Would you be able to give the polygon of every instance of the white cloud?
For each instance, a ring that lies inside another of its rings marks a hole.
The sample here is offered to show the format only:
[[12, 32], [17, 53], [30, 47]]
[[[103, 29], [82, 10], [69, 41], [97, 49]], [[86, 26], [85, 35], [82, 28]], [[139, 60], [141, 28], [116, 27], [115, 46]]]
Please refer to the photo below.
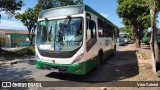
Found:
[[108, 18], [109, 15], [104, 13], [99, 13], [106, 18]]
[[22, 24], [24, 23], [19, 22], [21, 21], [16, 20], [2, 19], [0, 25], [0, 29], [9, 29], [22, 30], [27, 30], [27, 28]]
[[22, 30], [27, 30], [27, 29], [23, 24], [22, 22], [18, 20], [13, 17], [11, 18], [7, 17], [9, 16], [7, 15], [2, 11], [0, 14], [1, 14], [1, 18], [0, 29], [9, 29]]

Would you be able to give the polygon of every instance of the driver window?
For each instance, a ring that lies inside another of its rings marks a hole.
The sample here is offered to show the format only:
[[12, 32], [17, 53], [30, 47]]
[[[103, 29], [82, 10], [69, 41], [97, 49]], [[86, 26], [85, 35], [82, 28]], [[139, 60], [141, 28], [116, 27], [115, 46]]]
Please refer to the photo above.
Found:
[[89, 27], [89, 20], [87, 20], [87, 42], [91, 39], [91, 31], [88, 27]]
[[87, 41], [88, 41], [93, 38], [96, 38], [96, 25], [94, 21], [92, 20], [87, 20]]
[[86, 34], [87, 44], [87, 51], [89, 51], [96, 42], [97, 40], [96, 36], [97, 38], [96, 33], [96, 23], [92, 20], [87, 20], [87, 28], [86, 32], [87, 36]]

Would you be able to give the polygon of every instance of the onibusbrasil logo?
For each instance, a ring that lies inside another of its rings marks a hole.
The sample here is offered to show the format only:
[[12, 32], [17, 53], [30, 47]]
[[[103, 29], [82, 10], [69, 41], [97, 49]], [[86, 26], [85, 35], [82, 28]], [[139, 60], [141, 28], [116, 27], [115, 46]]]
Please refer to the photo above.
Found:
[[33, 82], [26, 82], [28, 83], [24, 82], [26, 83], [18, 82], [2, 82], [2, 87], [6, 88], [7, 87], [42, 87], [41, 83]]

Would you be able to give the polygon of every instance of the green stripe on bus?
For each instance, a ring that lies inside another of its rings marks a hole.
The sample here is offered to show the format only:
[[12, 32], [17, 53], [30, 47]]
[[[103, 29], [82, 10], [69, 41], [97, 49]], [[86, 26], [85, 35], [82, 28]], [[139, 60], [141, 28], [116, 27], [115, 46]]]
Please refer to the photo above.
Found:
[[[77, 64], [54, 64], [41, 61], [37, 60], [36, 61], [36, 65], [38, 69], [44, 69], [43, 65], [47, 65], [57, 67], [67, 67], [68, 68], [67, 71], [63, 72], [65, 73], [74, 74], [83, 75], [87, 73], [92, 69], [97, 66], [98, 61], [97, 60], [96, 58], [98, 57], [94, 57], [94, 58], [88, 60], [84, 62]], [[112, 54], [113, 52], [112, 48], [111, 50], [104, 52], [104, 56], [106, 56], [103, 58], [106, 58]]]
[[36, 65], [38, 69], [44, 69], [43, 65], [47, 65], [57, 67], [67, 67], [68, 68], [67, 71], [63, 72], [65, 73], [74, 74], [83, 75], [87, 73], [93, 68], [97, 65], [97, 63], [96, 58], [95, 58], [88, 60], [84, 62], [77, 64], [55, 64], [44, 62], [37, 60], [36, 61]]

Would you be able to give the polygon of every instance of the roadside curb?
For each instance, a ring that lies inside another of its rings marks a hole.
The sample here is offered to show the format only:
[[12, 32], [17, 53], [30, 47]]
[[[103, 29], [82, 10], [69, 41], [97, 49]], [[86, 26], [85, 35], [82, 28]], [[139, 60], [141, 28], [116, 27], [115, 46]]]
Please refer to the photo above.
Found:
[[30, 58], [20, 59], [16, 59], [9, 61], [2, 61], [1, 60], [0, 65], [12, 65], [20, 63], [28, 62], [29, 61], [34, 60], [36, 59], [32, 57]]

